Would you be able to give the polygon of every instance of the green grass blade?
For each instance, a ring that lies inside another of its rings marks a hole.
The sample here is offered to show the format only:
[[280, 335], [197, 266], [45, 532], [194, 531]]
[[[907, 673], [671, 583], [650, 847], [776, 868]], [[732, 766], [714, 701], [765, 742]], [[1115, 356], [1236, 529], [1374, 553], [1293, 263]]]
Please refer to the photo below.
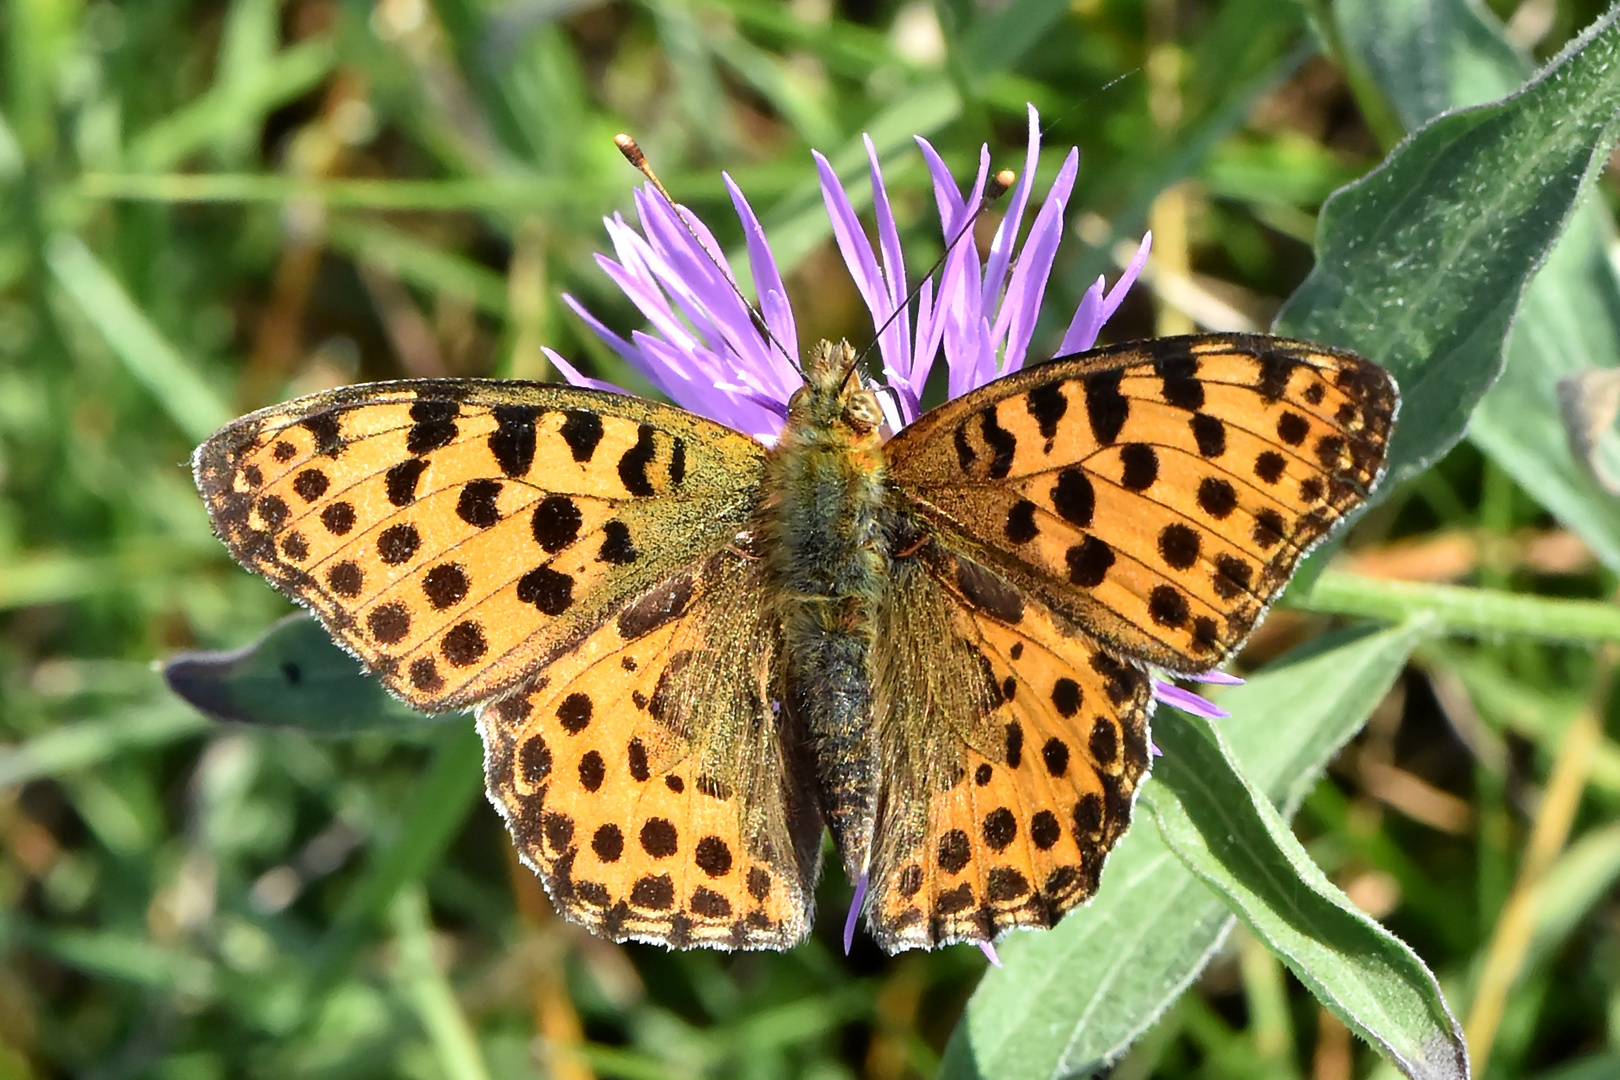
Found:
[[470, 1024], [443, 972], [435, 961], [430, 934], [431, 927], [425, 893], [418, 885], [403, 889], [390, 906], [389, 913], [398, 946], [398, 976], [403, 994], [412, 1007], [427, 1034], [445, 1076], [453, 1080], [491, 1080]]
[[1308, 587], [1289, 591], [1285, 606], [1319, 613], [1354, 616], [1397, 622], [1419, 615], [1431, 616], [1446, 633], [1482, 637], [1522, 636], [1553, 642], [1620, 641], [1620, 607], [1606, 603], [1557, 599], [1485, 589], [1381, 579], [1330, 570], [1321, 574]]
[[54, 278], [125, 365], [126, 369], [147, 388], [175, 424], [193, 441], [201, 442], [232, 417], [233, 410], [141, 311], [118, 280], [77, 237], [61, 234], [51, 239], [46, 256]]

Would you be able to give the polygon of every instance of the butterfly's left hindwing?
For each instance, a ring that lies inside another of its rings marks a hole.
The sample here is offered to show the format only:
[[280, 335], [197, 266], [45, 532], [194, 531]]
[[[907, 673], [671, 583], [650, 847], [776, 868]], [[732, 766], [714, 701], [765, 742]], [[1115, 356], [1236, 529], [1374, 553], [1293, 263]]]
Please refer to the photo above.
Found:
[[426, 712], [464, 706], [499, 694], [566, 650], [634, 598], [728, 543], [756, 506], [764, 449], [746, 436], [670, 406], [585, 389], [513, 382], [416, 381], [349, 387], [280, 404], [235, 421], [198, 448], [193, 466], [215, 530], [238, 560], [314, 611], [331, 632], [406, 702]]
[[778, 646], [759, 564], [723, 551], [672, 578], [610, 620], [518, 692], [479, 710], [490, 797], [505, 818], [523, 859], [539, 872], [558, 908], [573, 920], [617, 940], [646, 940], [678, 947], [789, 948], [809, 933], [822, 829], [796, 739], [782, 739], [771, 703], [778, 672]]

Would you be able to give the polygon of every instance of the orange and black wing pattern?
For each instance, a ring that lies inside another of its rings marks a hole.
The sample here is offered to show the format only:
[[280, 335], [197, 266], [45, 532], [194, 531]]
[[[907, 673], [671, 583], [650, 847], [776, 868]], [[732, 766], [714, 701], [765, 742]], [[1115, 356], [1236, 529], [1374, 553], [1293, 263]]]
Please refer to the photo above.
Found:
[[1213, 668], [1237, 648], [1290, 577], [1301, 556], [1366, 496], [1381, 474], [1399, 398], [1387, 372], [1353, 354], [1303, 342], [1253, 335], [1209, 335], [1134, 343], [1061, 359], [1007, 376], [928, 413], [887, 443], [890, 476], [906, 507], [931, 528], [956, 537], [975, 556], [1126, 654], [1183, 673]]
[[992, 940], [1006, 929], [1048, 927], [1095, 894], [1106, 854], [1128, 826], [1135, 794], [1148, 766], [1151, 683], [1147, 672], [972, 560], [935, 544], [897, 565], [890, 610], [879, 636], [877, 739], [886, 766], [868, 915], [877, 939], [888, 951]]
[[649, 589], [727, 544], [757, 503], [764, 449], [746, 436], [675, 408], [593, 390], [516, 382], [414, 381], [349, 387], [276, 405], [233, 422], [197, 449], [193, 468], [215, 530], [239, 561], [306, 606], [403, 701], [425, 712], [464, 707], [507, 691]]
[[637, 939], [681, 947], [788, 948], [809, 933], [822, 827], [792, 742], [780, 738], [772, 701], [780, 654], [758, 564], [724, 551], [650, 591], [559, 658], [526, 687], [479, 710], [490, 797], [506, 819], [523, 859], [539, 872], [557, 906], [571, 919], [616, 940]]

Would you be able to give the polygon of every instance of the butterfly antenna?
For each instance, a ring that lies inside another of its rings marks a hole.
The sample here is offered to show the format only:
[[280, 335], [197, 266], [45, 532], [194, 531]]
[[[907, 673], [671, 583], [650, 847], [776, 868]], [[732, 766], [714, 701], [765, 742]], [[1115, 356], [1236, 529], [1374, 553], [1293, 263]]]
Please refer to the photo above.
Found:
[[772, 332], [758, 307], [744, 295], [718, 257], [705, 243], [681, 207], [676, 203], [651, 166], [636, 140], [628, 134], [622, 133], [614, 137], [615, 144], [626, 160], [644, 176], [669, 207], [700, 249], [705, 254], [747, 309], [754, 327], [763, 335], [802, 377], [802, 367]]
[[941, 254], [907, 295], [904, 301], [876, 330], [871, 343], [853, 360], [842, 381], [841, 389], [846, 388], [849, 381], [881, 339], [883, 333], [902, 315], [907, 312], [920, 293], [923, 286], [942, 266], [956, 246], [972, 228], [980, 215], [1007, 191], [1017, 180], [1016, 171], [1004, 168], [986, 181], [986, 189], [978, 205], [959, 229], [948, 241]]

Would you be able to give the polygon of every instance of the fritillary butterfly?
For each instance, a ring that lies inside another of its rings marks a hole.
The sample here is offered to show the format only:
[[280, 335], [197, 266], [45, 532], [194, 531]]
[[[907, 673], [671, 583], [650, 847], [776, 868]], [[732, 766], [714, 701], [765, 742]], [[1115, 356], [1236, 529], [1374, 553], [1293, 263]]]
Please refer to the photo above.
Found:
[[1351, 353], [1265, 336], [1208, 334], [1104, 348], [1021, 370], [950, 401], [884, 441], [873, 393], [845, 377], [855, 360], [846, 344], [816, 349], [775, 447], [671, 406], [588, 389], [514, 382], [416, 381], [346, 387], [266, 409], [230, 424], [197, 450], [194, 470], [216, 530], [239, 561], [306, 606], [400, 698], [424, 711], [476, 706], [492, 800], [563, 914], [612, 938], [728, 948], [788, 948], [808, 934], [824, 821], [850, 874], [871, 880], [868, 920], [886, 950], [988, 941], [1011, 927], [1047, 927], [1095, 893], [1104, 858], [1123, 832], [1149, 761], [1150, 665], [1185, 674], [1214, 668], [1238, 648], [1306, 551], [1366, 496], [1381, 474], [1398, 395], [1387, 373]]

